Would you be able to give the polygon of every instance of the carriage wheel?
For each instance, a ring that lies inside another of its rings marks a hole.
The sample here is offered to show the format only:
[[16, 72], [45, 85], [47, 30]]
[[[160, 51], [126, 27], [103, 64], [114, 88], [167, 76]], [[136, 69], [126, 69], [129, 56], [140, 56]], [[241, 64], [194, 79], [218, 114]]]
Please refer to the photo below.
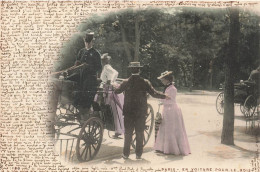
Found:
[[78, 137], [76, 147], [76, 151], [77, 159], [81, 162], [85, 162], [91, 160], [95, 157], [99, 150], [102, 142], [103, 134], [103, 124], [101, 120], [99, 118], [95, 117], [91, 117], [83, 124]]
[[[153, 130], [154, 122], [154, 112], [152, 107], [149, 103], [148, 105], [147, 113], [146, 117], [145, 126], [144, 134], [143, 147], [146, 145], [150, 138], [151, 134]], [[134, 130], [133, 137], [132, 146], [135, 150], [136, 144], [136, 135]]]
[[255, 97], [252, 95], [251, 95], [247, 97], [244, 103], [244, 115], [246, 118], [249, 117], [253, 116], [254, 113], [257, 105], [257, 101]]
[[245, 115], [245, 109], [243, 104], [240, 104], [240, 110], [243, 115]]
[[224, 92], [220, 92], [217, 97], [216, 100], [216, 109], [219, 114], [224, 114]]

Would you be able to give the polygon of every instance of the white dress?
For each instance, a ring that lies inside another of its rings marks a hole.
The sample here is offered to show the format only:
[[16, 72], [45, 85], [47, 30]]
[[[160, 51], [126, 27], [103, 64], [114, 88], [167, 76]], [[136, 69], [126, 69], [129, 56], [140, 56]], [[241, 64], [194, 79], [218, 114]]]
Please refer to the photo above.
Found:
[[102, 87], [109, 79], [111, 82], [111, 84], [115, 82], [118, 76], [118, 72], [109, 64], [107, 64], [103, 67], [100, 78], [102, 81]]
[[106, 84], [109, 79], [113, 85], [116, 86], [116, 84], [115, 82], [118, 76], [118, 72], [114, 69], [112, 67], [110, 64], [106, 64], [103, 68], [100, 78], [102, 80], [101, 87], [108, 91], [107, 97], [106, 98], [105, 103], [110, 105], [112, 109], [114, 118], [115, 129], [115, 133], [120, 134], [124, 134], [124, 118], [122, 113], [123, 111], [124, 96], [123, 93], [119, 94], [115, 94], [114, 92], [108, 90], [112, 90], [112, 85], [108, 85]]

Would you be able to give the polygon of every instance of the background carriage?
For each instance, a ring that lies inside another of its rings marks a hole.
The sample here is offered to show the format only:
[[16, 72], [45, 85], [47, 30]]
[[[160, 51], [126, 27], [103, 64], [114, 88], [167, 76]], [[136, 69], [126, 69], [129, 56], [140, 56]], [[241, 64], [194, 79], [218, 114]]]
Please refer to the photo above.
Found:
[[[242, 81], [239, 83], [235, 83], [234, 86], [234, 103], [239, 105], [241, 111], [246, 118], [251, 117], [253, 116], [256, 110], [257, 104], [257, 97], [258, 95], [255, 87], [255, 83], [248, 81]], [[219, 114], [223, 114], [224, 112], [224, 91], [223, 91], [219, 93], [216, 99], [216, 107], [217, 111]], [[223, 89], [223, 85], [222, 87], [219, 89]]]
[[[59, 94], [55, 119], [55, 136], [56, 144], [59, 144], [60, 154], [64, 152], [65, 159], [69, 159], [76, 154], [77, 159], [82, 162], [92, 160], [97, 154], [102, 144], [104, 129], [106, 129], [109, 131], [115, 131], [115, 127], [113, 115], [115, 115], [111, 109], [110, 105], [106, 104], [104, 100], [110, 91], [114, 91], [110, 89], [106, 90], [99, 88], [97, 92], [98, 97], [98, 101], [94, 102], [93, 109], [89, 114], [83, 114], [87, 116], [87, 119], [81, 119], [81, 115], [79, 111], [79, 107], [76, 107], [74, 104], [75, 97], [83, 93], [80, 88], [78, 82], [71, 81], [65, 78], [59, 79], [54, 79], [54, 83], [59, 90], [56, 90]], [[146, 117], [146, 123], [144, 135], [144, 147], [150, 139], [154, 124], [154, 112], [152, 106], [148, 104], [148, 107]], [[135, 143], [136, 141], [134, 132], [132, 147], [135, 148]], [[63, 135], [66, 137], [59, 137]]]

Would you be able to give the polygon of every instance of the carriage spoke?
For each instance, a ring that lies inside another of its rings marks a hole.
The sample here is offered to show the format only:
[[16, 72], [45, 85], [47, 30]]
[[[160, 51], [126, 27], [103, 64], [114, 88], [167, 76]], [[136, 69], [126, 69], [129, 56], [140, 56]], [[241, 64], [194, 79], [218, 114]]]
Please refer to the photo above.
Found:
[[90, 123], [88, 126], [88, 130], [90, 133]]
[[101, 134], [100, 131], [99, 132], [94, 134], [93, 136], [95, 137]]
[[88, 135], [86, 131], [85, 132], [85, 128], [83, 131], [83, 135], [82, 135], [84, 140], [87, 139]]
[[91, 153], [91, 146], [89, 146], [89, 158], [91, 159], [92, 158]]
[[89, 133], [92, 133], [94, 126], [92, 122], [89, 126]]
[[150, 119], [145, 122], [147, 123], [151, 121], [151, 117]]
[[93, 134], [97, 134], [100, 133], [100, 129], [99, 128], [95, 128], [97, 129], [93, 132]]
[[87, 133], [84, 127], [83, 134], [86, 134], [87, 136]]
[[85, 147], [80, 155], [82, 158], [82, 156], [86, 150], [88, 148], [86, 147]]
[[136, 136], [133, 140], [134, 143], [136, 140]]
[[87, 160], [88, 148], [86, 145], [86, 151], [84, 160]]
[[94, 145], [93, 144], [91, 145], [93, 148], [95, 152], [96, 150], [96, 149]]
[[147, 133], [148, 136], [149, 134], [150, 133], [146, 130], [143, 130]]
[[146, 141], [145, 136], [144, 134], [143, 142], [145, 145]]
[[92, 134], [94, 134], [98, 128], [98, 126], [94, 124], [93, 125], [92, 130], [89, 132]]

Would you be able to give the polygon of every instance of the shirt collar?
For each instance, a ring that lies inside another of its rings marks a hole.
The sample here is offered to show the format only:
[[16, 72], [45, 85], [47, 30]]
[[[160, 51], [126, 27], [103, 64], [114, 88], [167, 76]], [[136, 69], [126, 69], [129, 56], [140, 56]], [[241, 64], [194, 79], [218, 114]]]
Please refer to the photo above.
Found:
[[93, 48], [94, 47], [92, 47], [88, 49], [85, 47], [87, 51]]

